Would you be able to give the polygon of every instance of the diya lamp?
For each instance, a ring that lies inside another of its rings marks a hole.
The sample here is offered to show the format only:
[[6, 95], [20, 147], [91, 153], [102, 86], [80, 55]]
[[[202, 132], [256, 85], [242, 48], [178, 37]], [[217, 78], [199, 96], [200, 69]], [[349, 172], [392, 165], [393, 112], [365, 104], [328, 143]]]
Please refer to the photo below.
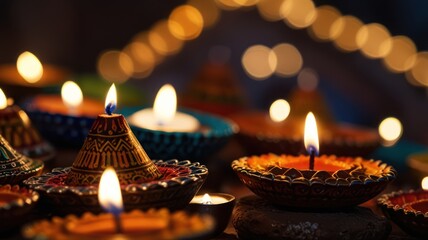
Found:
[[58, 144], [65, 144], [80, 147], [100, 110], [104, 108], [103, 103], [84, 97], [80, 88], [74, 81], [67, 81], [62, 85], [61, 92], [61, 96], [52, 94], [40, 94], [32, 98], [25, 102], [25, 107], [30, 117], [38, 128], [46, 138]]
[[229, 222], [235, 203], [235, 197], [229, 194], [221, 193], [206, 193], [202, 195], [196, 195], [192, 200], [189, 205], [186, 209], [190, 212], [195, 213], [205, 214], [210, 216], [214, 219], [215, 227], [212, 236], [216, 236], [222, 233], [226, 228]]
[[58, 84], [58, 83], [63, 81], [68, 75], [67, 71], [59, 67], [47, 64], [42, 64], [36, 56], [30, 52], [26, 51], [19, 55], [17, 59], [16, 65], [0, 65], [0, 82], [2, 82], [4, 88], [17, 100], [23, 96], [35, 95], [41, 87]]
[[46, 161], [52, 159], [55, 154], [54, 148], [46, 141], [42, 137], [32, 123], [24, 110], [13, 104], [9, 104], [3, 91], [0, 88], [0, 133], [12, 146], [15, 149], [19, 152], [29, 157]]
[[378, 198], [378, 203], [386, 217], [393, 221], [395, 223], [402, 229], [410, 235], [418, 237], [426, 238], [428, 231], [428, 177], [425, 177], [421, 183], [422, 189], [418, 190], [400, 191], [385, 194]]
[[175, 158], [180, 159], [200, 159], [214, 152], [223, 146], [236, 130], [236, 126], [232, 123], [222, 118], [199, 112], [187, 110], [182, 112], [177, 112], [177, 100], [174, 88], [170, 85], [166, 83], [159, 91], [156, 97], [153, 108], [148, 108], [136, 111], [130, 109], [131, 114], [128, 117], [129, 122], [140, 143], [145, 146], [150, 156], [154, 158], [167, 159]]
[[207, 168], [196, 162], [172, 160], [165, 161], [161, 160], [152, 161], [148, 156], [132, 132], [123, 115], [113, 113], [116, 106], [116, 94], [114, 85], [112, 85], [106, 98], [105, 109], [106, 113], [98, 115], [91, 128], [86, 139], [77, 156], [72, 166], [67, 168], [55, 168], [52, 172], [28, 179], [24, 183], [40, 192], [47, 204], [58, 207], [58, 211], [67, 212], [81, 212], [88, 210], [96, 212], [100, 210], [97, 199], [97, 187], [103, 172], [109, 166], [114, 167], [120, 180], [125, 207], [132, 209], [136, 208], [145, 209], [153, 207], [166, 207], [172, 210], [183, 208], [188, 204], [203, 183], [208, 173]]
[[305, 131], [305, 143], [309, 156], [301, 155], [297, 156], [289, 155], [264, 154], [257, 156], [244, 157], [232, 162], [232, 167], [243, 183], [257, 195], [275, 204], [289, 207], [309, 209], [337, 209], [354, 206], [364, 202], [379, 194], [396, 175], [395, 170], [390, 166], [380, 161], [368, 160], [358, 157], [343, 157], [332, 155], [315, 156], [319, 151], [316, 123], [313, 115], [309, 113], [307, 117]]
[[[303, 144], [303, 121], [304, 117], [301, 116], [300, 101], [290, 101], [290, 104], [281, 104], [282, 108], [278, 107], [274, 107], [278, 100], [271, 104], [269, 114], [259, 111], [245, 111], [233, 114], [228, 117], [239, 126], [238, 140], [244, 147], [249, 154], [260, 154], [270, 152], [280, 154], [286, 151], [291, 154], [299, 154], [304, 151]], [[376, 149], [380, 144], [380, 138], [378, 134], [375, 130], [353, 125], [336, 123], [332, 121], [329, 113], [324, 111], [324, 107], [317, 108], [317, 110], [323, 117], [320, 123], [321, 128], [319, 133], [320, 143], [324, 153], [351, 156], [364, 156], [368, 155]], [[277, 116], [285, 113], [285, 117], [279, 119]], [[279, 101], [286, 101], [282, 99]]]
[[29, 190], [18, 185], [11, 185], [7, 184], [0, 187], [0, 217], [3, 219], [7, 219], [7, 221], [2, 221], [0, 224], [0, 231], [6, 231], [13, 227], [17, 226], [23, 222], [23, 217], [31, 211], [39, 199], [39, 194], [35, 191]]
[[194, 215], [190, 215], [182, 211], [171, 213], [166, 209], [151, 209], [146, 212], [136, 210], [129, 212], [123, 212], [123, 206], [120, 183], [113, 167], [108, 167], [103, 173], [100, 180], [98, 198], [101, 205], [107, 213], [96, 215], [89, 213], [84, 213], [82, 217], [77, 217], [73, 215], [69, 215], [64, 218], [60, 218], [54, 217], [53, 221], [40, 221], [28, 226], [24, 228], [23, 235], [28, 238], [38, 238], [40, 237], [52, 239], [141, 239], [185, 239], [200, 238], [206, 236], [212, 231], [214, 225], [212, 219], [208, 216]]

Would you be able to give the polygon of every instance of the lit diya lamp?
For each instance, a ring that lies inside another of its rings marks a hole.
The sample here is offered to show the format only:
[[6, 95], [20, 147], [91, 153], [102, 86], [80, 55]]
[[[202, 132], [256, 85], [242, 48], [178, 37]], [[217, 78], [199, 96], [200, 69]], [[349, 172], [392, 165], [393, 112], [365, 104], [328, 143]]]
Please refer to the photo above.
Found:
[[72, 166], [67, 168], [55, 168], [52, 172], [26, 180], [25, 183], [31, 188], [40, 192], [46, 202], [52, 206], [57, 206], [58, 211], [67, 212], [81, 212], [87, 210], [100, 211], [97, 201], [97, 187], [103, 172], [110, 165], [116, 169], [121, 185], [125, 206], [131, 209], [135, 208], [146, 209], [153, 207], [166, 207], [172, 209], [184, 208], [188, 204], [199, 189], [207, 176], [208, 172], [206, 167], [196, 162], [171, 160], [167, 161], [152, 161], [148, 156], [132, 132], [123, 115], [113, 113], [116, 107], [116, 92], [113, 84], [106, 97], [105, 114], [100, 114], [94, 122], [81, 149], [78, 154]]
[[24, 110], [8, 101], [3, 91], [0, 88], [0, 133], [12, 146], [17, 151], [29, 157], [46, 161], [52, 159], [55, 154], [54, 148], [46, 141], [42, 137], [32, 123]]
[[102, 103], [83, 96], [81, 89], [74, 81], [67, 81], [62, 85], [61, 92], [61, 96], [53, 94], [40, 94], [25, 102], [25, 107], [30, 117], [38, 128], [46, 138], [59, 145], [64, 144], [76, 146], [81, 146], [88, 132], [90, 127], [94, 121], [100, 110], [104, 108]]
[[7, 185], [0, 186], [0, 217], [3, 219], [7, 219], [7, 221], [2, 221], [0, 224], [0, 231], [7, 230], [20, 224], [24, 221], [23, 217], [31, 211], [35, 205], [38, 200], [39, 196], [37, 192], [23, 188], [18, 185], [11, 185], [7, 184]]
[[69, 239], [173, 239], [185, 239], [200, 238], [210, 233], [214, 225], [212, 220], [209, 216], [190, 215], [182, 211], [178, 211], [171, 213], [165, 208], [157, 210], [151, 209], [146, 212], [136, 210], [129, 212], [123, 212], [123, 206], [121, 190], [118, 178], [113, 167], [107, 167], [101, 177], [98, 194], [99, 202], [104, 210], [108, 212], [100, 215], [94, 215], [90, 213], [86, 213], [80, 218], [73, 215], [69, 215], [64, 218], [54, 217], [51, 222], [46, 220], [37, 222], [24, 228], [23, 235], [28, 238]]
[[381, 192], [389, 182], [395, 179], [396, 173], [394, 169], [381, 161], [367, 160], [357, 157], [338, 157], [331, 155], [316, 156], [319, 151], [318, 146], [317, 128], [314, 116], [310, 112], [306, 118], [305, 131], [305, 146], [310, 156], [303, 156], [265, 154], [258, 156], [244, 157], [232, 162], [232, 167], [243, 183], [257, 195], [275, 204], [284, 206], [311, 209], [336, 209], [358, 205], [372, 198]]
[[428, 234], [428, 177], [426, 177], [421, 181], [422, 189], [420, 190], [400, 191], [382, 195], [377, 201], [386, 217], [390, 219], [410, 235], [425, 238]]
[[235, 125], [229, 121], [204, 113], [193, 111], [189, 111], [177, 112], [177, 98], [174, 88], [170, 85], [166, 83], [159, 91], [156, 97], [153, 108], [142, 109], [135, 112], [131, 108], [130, 112], [134, 112], [128, 118], [130, 124], [137, 137], [141, 144], [145, 146], [149, 154], [152, 158], [165, 159], [177, 158], [178, 159], [200, 159], [220, 149], [236, 131]]
[[22, 53], [21, 53], [17, 59], [16, 65], [9, 64], [9, 65], [0, 65], [0, 81], [2, 85], [13, 97], [17, 99], [23, 96], [35, 95], [41, 87], [58, 84], [58, 83], [63, 81], [68, 76], [68, 72], [56, 66], [46, 64], [42, 64], [38, 58], [32, 53], [27, 51]]
[[[295, 105], [290, 104], [283, 99], [278, 99], [271, 104], [269, 114], [259, 111], [247, 111], [229, 115], [230, 119], [236, 123], [239, 128], [238, 139], [245, 148], [249, 154], [260, 154], [270, 152], [280, 154], [286, 151], [291, 154], [300, 154], [304, 152], [303, 143], [303, 122], [299, 112]], [[380, 144], [380, 138], [377, 132], [374, 130], [348, 124], [340, 124], [329, 121], [327, 117], [324, 117], [325, 120], [320, 123], [321, 128], [319, 133], [320, 143], [324, 154], [334, 154], [346, 156], [364, 156], [368, 155], [376, 149]]]
[[210, 216], [214, 219], [215, 225], [214, 231], [212, 232], [211, 236], [216, 236], [222, 233], [226, 228], [229, 222], [235, 203], [235, 197], [229, 194], [221, 193], [206, 193], [202, 195], [196, 195], [192, 200], [189, 205], [186, 209], [187, 210], [193, 213], [198, 213], [205, 214]]

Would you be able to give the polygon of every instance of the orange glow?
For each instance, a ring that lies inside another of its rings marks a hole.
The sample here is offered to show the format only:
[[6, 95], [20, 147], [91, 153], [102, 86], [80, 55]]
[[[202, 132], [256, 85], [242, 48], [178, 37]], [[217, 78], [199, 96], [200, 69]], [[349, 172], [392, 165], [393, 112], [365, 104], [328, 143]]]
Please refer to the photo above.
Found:
[[152, 52], [154, 59], [154, 64], [159, 64], [164, 59], [164, 55], [159, 54], [152, 46], [150, 43], [149, 38], [149, 33], [147, 32], [141, 32], [139, 33], [133, 37], [132, 42], [136, 43], [140, 43], [149, 47], [151, 52]]
[[403, 130], [403, 128], [401, 122], [396, 118], [392, 117], [388, 117], [381, 122], [378, 129], [380, 135], [384, 141], [384, 145], [387, 146], [391, 146], [395, 144], [400, 138], [402, 134]]
[[98, 71], [102, 77], [111, 82], [116, 82], [118, 83], [123, 82], [129, 79], [133, 72], [133, 65], [132, 60], [127, 54], [120, 51], [115, 50], [111, 50], [103, 53], [99, 56], [97, 67]]
[[286, 22], [290, 27], [299, 28], [303, 28], [307, 27], [313, 23], [316, 18], [317, 13], [314, 4], [312, 0], [286, 0], [281, 6], [281, 12], [283, 17]]
[[217, 5], [216, 5], [214, 1], [211, 1], [191, 0], [187, 2], [189, 3], [188, 4], [194, 7], [199, 11], [202, 16], [204, 25], [204, 28], [208, 28], [212, 26], [217, 23], [221, 15], [221, 12]]
[[403, 72], [408, 70], [412, 68], [416, 61], [416, 54], [417, 50], [415, 45], [412, 40], [405, 36], [396, 36], [391, 38], [392, 44], [391, 49], [388, 54], [384, 57], [383, 61], [386, 67], [390, 70], [394, 72]]
[[158, 54], [163, 55], [169, 55], [177, 53], [183, 46], [183, 41], [175, 37], [170, 31], [168, 27], [168, 21], [161, 21], [156, 23], [149, 33], [148, 36], [149, 42], [151, 46]]
[[290, 112], [290, 106], [288, 102], [286, 100], [282, 99], [278, 99], [272, 103], [269, 110], [269, 114], [272, 121], [276, 122], [280, 122], [285, 120], [288, 116]]
[[423, 190], [428, 190], [428, 177], [424, 177], [422, 181], [421, 182], [421, 186]]
[[275, 71], [278, 75], [286, 77], [295, 75], [299, 72], [303, 64], [303, 60], [301, 55], [297, 48], [293, 45], [284, 43], [281, 43], [272, 48], [272, 52], [275, 54], [277, 62], [276, 66]]
[[356, 41], [356, 36], [358, 32], [363, 25], [363, 23], [357, 18], [353, 16], [344, 16], [337, 19], [333, 24], [330, 30], [330, 35], [334, 42], [335, 46], [342, 50], [350, 52], [350, 51], [354, 51], [359, 48]]
[[298, 86], [301, 90], [308, 91], [308, 92], [316, 90], [316, 89], [318, 85], [318, 75], [315, 70], [309, 68], [305, 68], [301, 70], [297, 77], [297, 80]]
[[144, 78], [149, 76], [153, 70], [155, 66], [155, 55], [153, 51], [148, 44], [136, 41], [129, 44], [124, 48], [123, 52], [127, 54], [132, 59], [133, 65], [133, 76], [137, 78]]
[[427, 72], [428, 66], [428, 52], [419, 52], [416, 56], [416, 60], [414, 65], [410, 71], [406, 73], [406, 77], [411, 81], [412, 80], [416, 82], [411, 84], [427, 86], [428, 88], [428, 70]]
[[221, 9], [228, 10], [234, 10], [240, 7], [241, 7], [238, 3], [233, 0], [215, 0], [215, 2]]
[[82, 92], [80, 88], [75, 82], [71, 81], [66, 81], [63, 85], [61, 89], [61, 96], [64, 103], [67, 107], [71, 108], [75, 108], [79, 106], [83, 101], [83, 96]]
[[19, 55], [16, 65], [19, 73], [27, 82], [32, 83], [38, 82], [42, 77], [43, 75], [43, 67], [41, 63], [37, 57], [33, 54], [27, 51]]
[[169, 17], [168, 24], [169, 31], [177, 38], [183, 40], [189, 40], [194, 39], [200, 35], [202, 31], [204, 23], [203, 18], [199, 10], [192, 6], [188, 5], [184, 5], [178, 7], [173, 10]]
[[0, 109], [3, 109], [7, 107], [8, 106], [8, 102], [6, 97], [2, 89], [0, 87]]
[[310, 31], [311, 35], [317, 39], [327, 41], [327, 40], [331, 40], [330, 27], [331, 29], [333, 23], [340, 17], [341, 17], [341, 13], [335, 8], [331, 6], [321, 6], [317, 8], [317, 16], [315, 20], [309, 28], [309, 33]]
[[242, 64], [247, 74], [251, 77], [257, 80], [263, 80], [267, 78], [272, 75], [276, 66], [277, 62], [276, 55], [272, 52], [270, 48], [262, 45], [254, 45], [247, 49], [244, 53], [242, 57]]
[[387, 55], [391, 49], [391, 45], [390, 34], [386, 27], [380, 24], [376, 23], [372, 23], [361, 27], [357, 34], [356, 42], [360, 49], [364, 55], [370, 58], [378, 58], [383, 57]]
[[258, 4], [257, 3], [258, 10], [260, 14], [265, 20], [270, 21], [277, 21], [283, 19], [283, 18], [282, 14], [280, 10], [281, 6], [286, 0], [260, 0]]

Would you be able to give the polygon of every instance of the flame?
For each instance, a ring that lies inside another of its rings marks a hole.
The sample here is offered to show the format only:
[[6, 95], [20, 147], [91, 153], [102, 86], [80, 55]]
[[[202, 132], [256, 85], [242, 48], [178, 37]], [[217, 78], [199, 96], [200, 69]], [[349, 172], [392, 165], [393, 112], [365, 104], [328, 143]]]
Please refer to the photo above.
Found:
[[212, 204], [212, 200], [209, 194], [207, 193], [205, 193], [202, 198], [202, 202], [200, 203], [205, 204]]
[[385, 141], [384, 145], [388, 146], [391, 146], [395, 144], [399, 139], [401, 136], [403, 131], [401, 122], [396, 118], [392, 117], [388, 117], [381, 122], [378, 129], [380, 135]]
[[315, 117], [313, 113], [309, 112], [307, 115], [305, 123], [304, 139], [304, 143], [306, 150], [310, 153], [313, 149], [317, 154], [319, 151], [319, 143], [317, 126]]
[[153, 108], [155, 117], [159, 125], [164, 125], [169, 123], [174, 117], [176, 112], [177, 104], [177, 99], [175, 90], [173, 86], [169, 84], [164, 84], [166, 85], [162, 86], [157, 95], [155, 99]]
[[280, 122], [286, 119], [288, 116], [290, 112], [290, 106], [288, 102], [286, 100], [282, 99], [278, 99], [272, 103], [269, 110], [270, 118], [275, 122]]
[[117, 104], [117, 96], [115, 84], [113, 83], [110, 88], [106, 97], [105, 104], [106, 112], [110, 114], [113, 112]]
[[75, 82], [71, 81], [66, 81], [63, 85], [61, 89], [61, 94], [64, 104], [70, 108], [74, 108], [78, 106], [82, 103], [83, 99], [83, 95], [81, 90], [80, 88]]
[[34, 83], [40, 80], [43, 74], [43, 67], [41, 63], [37, 57], [33, 54], [30, 52], [26, 51], [20, 55], [19, 56], [17, 60], [17, 68], [19, 73], [26, 81], [30, 83]]
[[7, 107], [8, 103], [7, 99], [2, 89], [0, 87], [0, 109], [3, 109]]
[[428, 176], [426, 177], [424, 177], [421, 183], [422, 189], [424, 190], [428, 190]]
[[103, 209], [114, 214], [117, 214], [123, 210], [123, 206], [121, 190], [119, 180], [113, 167], [107, 167], [103, 173], [100, 180], [98, 195], [98, 199], [100, 204]]

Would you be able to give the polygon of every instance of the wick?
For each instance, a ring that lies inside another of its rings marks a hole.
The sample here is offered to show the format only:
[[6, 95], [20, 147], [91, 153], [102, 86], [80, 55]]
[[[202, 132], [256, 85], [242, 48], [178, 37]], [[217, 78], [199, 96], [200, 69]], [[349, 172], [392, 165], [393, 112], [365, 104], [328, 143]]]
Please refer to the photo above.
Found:
[[213, 204], [212, 203], [212, 201], [204, 201], [206, 202], [202, 202], [202, 204], [209, 205]]
[[314, 166], [315, 150], [312, 148], [311, 147], [310, 153], [309, 164], [309, 168], [310, 170], [314, 170]]
[[110, 102], [111, 103], [108, 103], [105, 109], [105, 111], [108, 115], [112, 115], [112, 113], [116, 107], [116, 106], [115, 104]]
[[123, 233], [122, 223], [120, 217], [120, 213], [116, 213], [118, 214], [112, 214], [114, 215], [114, 219], [116, 231], [116, 233]]

